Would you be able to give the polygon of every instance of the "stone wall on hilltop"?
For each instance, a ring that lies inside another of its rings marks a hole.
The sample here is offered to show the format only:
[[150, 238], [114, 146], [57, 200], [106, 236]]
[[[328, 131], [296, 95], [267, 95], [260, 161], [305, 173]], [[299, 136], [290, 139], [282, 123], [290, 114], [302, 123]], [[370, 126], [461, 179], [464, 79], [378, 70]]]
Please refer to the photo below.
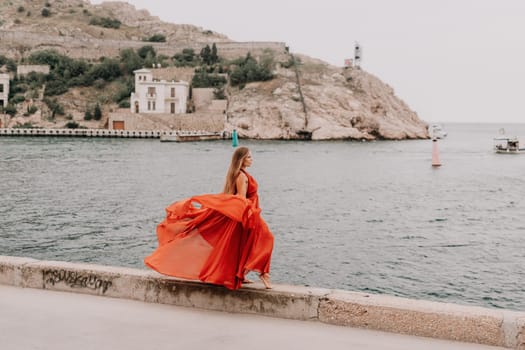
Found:
[[[97, 59], [103, 56], [110, 57], [117, 57], [121, 50], [127, 48], [138, 49], [147, 45], [153, 46], [158, 54], [166, 55], [170, 57], [186, 48], [192, 48], [197, 52], [207, 45], [213, 44], [206, 42], [194, 42], [190, 44], [181, 43], [175, 44], [145, 42], [141, 41], [85, 38], [81, 39], [69, 36], [59, 36], [43, 33], [23, 32], [7, 30], [0, 30], [0, 53], [9, 57], [21, 58], [22, 55], [27, 55], [34, 51], [52, 49], [73, 58]], [[279, 42], [221, 42], [216, 44], [219, 56], [226, 58], [236, 58], [244, 56], [249, 52], [256, 57], [266, 50], [271, 50], [279, 54], [285, 54], [286, 48], [285, 43]]]

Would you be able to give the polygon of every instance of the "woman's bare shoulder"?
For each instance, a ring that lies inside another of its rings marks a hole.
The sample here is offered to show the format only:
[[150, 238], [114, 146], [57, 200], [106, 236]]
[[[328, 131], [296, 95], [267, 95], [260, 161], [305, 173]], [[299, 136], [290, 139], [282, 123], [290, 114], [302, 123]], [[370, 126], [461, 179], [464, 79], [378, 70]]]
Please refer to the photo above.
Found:
[[248, 179], [247, 175], [243, 172], [241, 171], [237, 177], [236, 181], [247, 181]]

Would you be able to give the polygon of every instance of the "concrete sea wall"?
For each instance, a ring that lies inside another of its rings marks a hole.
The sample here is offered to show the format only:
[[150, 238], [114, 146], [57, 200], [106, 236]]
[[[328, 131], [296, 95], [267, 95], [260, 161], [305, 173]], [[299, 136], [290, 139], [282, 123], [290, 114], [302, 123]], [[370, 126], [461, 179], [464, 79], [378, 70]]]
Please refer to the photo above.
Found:
[[28, 258], [0, 256], [0, 283], [25, 288], [33, 288], [82, 293], [204, 309], [238, 313], [250, 313], [282, 318], [316, 321], [330, 324], [371, 329], [413, 335], [506, 347], [514, 349], [525, 350], [525, 312], [513, 311], [417, 300], [388, 296], [328, 289], [283, 285], [274, 285], [273, 289], [267, 290], [257, 285], [251, 285], [236, 291], [230, 291], [223, 287], [166, 277], [148, 270], [53, 261], [44, 261]]

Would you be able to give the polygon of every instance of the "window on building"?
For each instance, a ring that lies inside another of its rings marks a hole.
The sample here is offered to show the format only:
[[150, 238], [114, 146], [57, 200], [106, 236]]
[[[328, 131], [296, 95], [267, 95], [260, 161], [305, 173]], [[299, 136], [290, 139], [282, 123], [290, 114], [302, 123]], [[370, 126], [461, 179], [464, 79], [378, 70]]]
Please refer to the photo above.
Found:
[[148, 101], [148, 110], [151, 110], [151, 101]]
[[174, 114], [175, 112], [175, 103], [171, 103], [171, 114]]
[[140, 82], [142, 80], [142, 76], [139, 75], [138, 77]]
[[151, 95], [155, 95], [156, 92], [155, 87], [148, 87], [148, 94]]
[[175, 88], [172, 87], [171, 90], [171, 97], [174, 98], [175, 96]]
[[152, 101], [152, 110], [155, 110], [156, 109], [156, 105], [155, 101]]
[[0, 93], [3, 93], [4, 91], [4, 84], [0, 84]]

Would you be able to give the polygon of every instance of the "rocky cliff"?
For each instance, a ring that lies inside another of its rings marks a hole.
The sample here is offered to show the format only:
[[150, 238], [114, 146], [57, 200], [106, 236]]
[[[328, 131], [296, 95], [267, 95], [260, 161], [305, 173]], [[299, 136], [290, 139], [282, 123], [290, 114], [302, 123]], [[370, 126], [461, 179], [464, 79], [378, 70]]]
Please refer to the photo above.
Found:
[[428, 137], [426, 125], [403, 101], [396, 96], [393, 89], [374, 76], [362, 70], [354, 68], [338, 68], [305, 56], [300, 56], [301, 62], [296, 68], [280, 68], [275, 71], [276, 78], [267, 82], [250, 83], [242, 90], [234, 91], [230, 99], [227, 118], [227, 126], [231, 129], [236, 128], [241, 137], [288, 139], [302, 138], [306, 135], [315, 140], [334, 139], [411, 139]]
[[[274, 79], [263, 82], [250, 83], [242, 88], [232, 87], [227, 88], [228, 103], [225, 129], [230, 130], [237, 129], [240, 137], [267, 139], [287, 139], [310, 138], [315, 140], [334, 139], [408, 139], [428, 137], [426, 123], [400, 99], [396, 96], [393, 89], [371, 74], [356, 68], [343, 69], [303, 55], [292, 56], [277, 48], [282, 47], [269, 42], [267, 51], [271, 51], [275, 64]], [[2, 53], [20, 60], [30, 51], [37, 50], [40, 46], [34, 43], [34, 35], [27, 35], [32, 38], [25, 43], [23, 33], [40, 33], [64, 38], [69, 46], [62, 51], [72, 51], [71, 43], [78, 39], [78, 47], [84, 50], [89, 40], [97, 40], [97, 48], [104, 39], [111, 43], [115, 40], [140, 43], [143, 38], [158, 34], [166, 35], [166, 45], [191, 45], [208, 42], [235, 44], [224, 35], [192, 25], [166, 23], [151, 15], [145, 10], [137, 10], [131, 5], [121, 2], [108, 2], [97, 6], [81, 0], [51, 0], [45, 1], [11, 0], [0, 3], [0, 30], [16, 33], [16, 44]], [[89, 20], [94, 16], [111, 17], [123, 23], [118, 30], [89, 25]], [[240, 56], [250, 51], [253, 45], [237, 45], [234, 52]], [[83, 111], [73, 110], [65, 112], [74, 116], [81, 124]], [[89, 104], [81, 101], [82, 96], [92, 96], [90, 92], [78, 94], [77, 107]], [[60, 97], [66, 106], [73, 106], [64, 99], [71, 98], [70, 93]], [[41, 12], [46, 7], [50, 12], [50, 16], [42, 16]], [[54, 42], [55, 47], [60, 50], [60, 42]], [[53, 122], [60, 128], [60, 120]], [[49, 127], [49, 120], [41, 123]], [[113, 107], [106, 106], [105, 111]], [[287, 64], [292, 61], [296, 64]]]

